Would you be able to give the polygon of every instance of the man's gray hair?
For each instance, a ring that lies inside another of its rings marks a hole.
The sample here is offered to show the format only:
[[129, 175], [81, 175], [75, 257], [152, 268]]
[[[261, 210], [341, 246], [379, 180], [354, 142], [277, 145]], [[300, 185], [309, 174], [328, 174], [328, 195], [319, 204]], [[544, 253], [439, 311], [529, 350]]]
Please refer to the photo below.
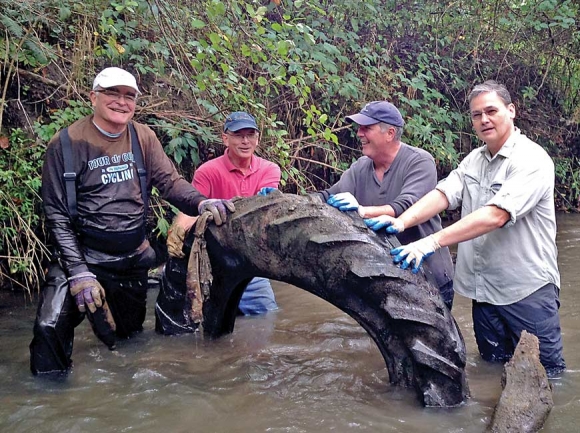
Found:
[[512, 100], [510, 94], [505, 85], [499, 83], [493, 80], [488, 80], [483, 83], [475, 86], [470, 93], [468, 97], [468, 102], [470, 103], [476, 97], [484, 93], [495, 92], [500, 98], [506, 106], [512, 103]]
[[379, 122], [379, 124], [381, 132], [385, 132], [391, 127], [395, 129], [395, 140], [400, 141], [401, 138], [403, 133], [403, 127], [400, 127], [396, 126], [383, 122]]

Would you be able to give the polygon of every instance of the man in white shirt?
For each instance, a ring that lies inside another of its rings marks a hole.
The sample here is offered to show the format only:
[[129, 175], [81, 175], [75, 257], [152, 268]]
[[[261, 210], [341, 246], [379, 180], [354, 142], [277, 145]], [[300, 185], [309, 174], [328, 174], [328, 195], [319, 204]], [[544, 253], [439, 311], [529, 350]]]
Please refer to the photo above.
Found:
[[514, 125], [515, 107], [505, 86], [492, 81], [487, 81], [473, 89], [469, 96], [470, 112], [474, 129], [485, 145], [471, 152], [454, 171], [433, 190], [397, 218], [385, 215], [367, 220], [367, 224], [375, 230], [385, 227], [389, 233], [399, 233], [424, 221], [443, 210], [462, 207], [461, 219], [443, 230], [393, 250], [394, 261], [417, 272], [423, 260], [442, 247], [459, 243], [454, 282], [455, 291], [473, 300], [473, 317], [475, 336], [481, 356], [486, 360], [505, 362], [512, 357], [522, 330], [526, 330], [538, 337], [540, 345], [540, 359], [550, 377], [565, 370], [559, 315], [559, 297], [560, 277], [557, 265], [556, 230], [554, 199], [554, 164], [545, 150], [522, 134]]

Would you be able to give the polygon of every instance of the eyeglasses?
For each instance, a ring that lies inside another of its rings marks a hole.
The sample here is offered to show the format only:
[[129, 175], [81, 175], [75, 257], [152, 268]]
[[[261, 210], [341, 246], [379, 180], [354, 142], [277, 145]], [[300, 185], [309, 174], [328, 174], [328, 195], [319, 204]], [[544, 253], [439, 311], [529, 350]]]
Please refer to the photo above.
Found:
[[259, 133], [258, 132], [246, 133], [228, 132], [227, 135], [235, 139], [242, 140], [246, 138], [246, 139], [251, 140], [255, 140], [259, 137]]
[[94, 92], [103, 94], [110, 98], [116, 100], [114, 101], [119, 101], [123, 98], [128, 103], [135, 103], [137, 98], [137, 95], [129, 93], [130, 94], [123, 94], [115, 90], [108, 89], [105, 89], [101, 90], [97, 90]]

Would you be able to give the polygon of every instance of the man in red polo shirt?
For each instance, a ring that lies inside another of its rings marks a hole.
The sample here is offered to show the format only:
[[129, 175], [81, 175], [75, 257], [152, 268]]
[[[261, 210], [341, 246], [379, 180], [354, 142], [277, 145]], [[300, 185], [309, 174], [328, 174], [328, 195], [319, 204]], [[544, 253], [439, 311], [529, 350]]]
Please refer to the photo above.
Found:
[[[192, 184], [202, 194], [209, 198], [216, 199], [230, 199], [237, 196], [247, 197], [255, 195], [264, 187], [277, 188], [281, 177], [281, 170], [276, 164], [259, 157], [254, 154], [259, 142], [260, 132], [254, 117], [245, 112], [233, 112], [226, 117], [222, 139], [226, 149], [224, 155], [208, 161], [200, 166], [195, 172]], [[245, 315], [260, 314], [278, 309], [270, 283], [268, 279], [255, 277], [246, 287], [239, 304], [239, 310]], [[196, 218], [179, 212], [168, 234], [167, 244], [169, 255], [173, 257], [183, 257], [182, 247], [187, 231], [195, 224]]]

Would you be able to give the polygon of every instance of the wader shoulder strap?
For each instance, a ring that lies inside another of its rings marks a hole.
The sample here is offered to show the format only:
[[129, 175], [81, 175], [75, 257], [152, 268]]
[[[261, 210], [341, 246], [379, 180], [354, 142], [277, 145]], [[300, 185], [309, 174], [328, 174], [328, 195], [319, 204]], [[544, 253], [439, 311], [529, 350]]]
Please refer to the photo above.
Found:
[[71, 144], [70, 138], [68, 132], [68, 128], [64, 128], [60, 134], [60, 140], [62, 148], [64, 167], [63, 177], [65, 182], [65, 186], [67, 199], [67, 205], [72, 221], [76, 221], [78, 214], [77, 207], [76, 184], [76, 177], [77, 175], [74, 169]]
[[[63, 175], [65, 184], [67, 199], [67, 206], [73, 222], [77, 220], [78, 215], [76, 189], [76, 178], [77, 174], [74, 169], [72, 150], [70, 138], [68, 132], [68, 128], [64, 128], [60, 134], [60, 139], [62, 148], [64, 164], [64, 171]], [[136, 132], [132, 123], [128, 123], [130, 133], [132, 150], [136, 165], [140, 183], [142, 197], [144, 204], [144, 219], [146, 220], [148, 213], [148, 207], [149, 203], [147, 189], [147, 173], [145, 169], [143, 156]]]
[[145, 168], [143, 155], [133, 123], [132, 122], [128, 124], [131, 140], [132, 151], [137, 167], [141, 189], [142, 198], [144, 203], [144, 217], [145, 223], [147, 219], [149, 202], [148, 198], [147, 185], [147, 172]]

